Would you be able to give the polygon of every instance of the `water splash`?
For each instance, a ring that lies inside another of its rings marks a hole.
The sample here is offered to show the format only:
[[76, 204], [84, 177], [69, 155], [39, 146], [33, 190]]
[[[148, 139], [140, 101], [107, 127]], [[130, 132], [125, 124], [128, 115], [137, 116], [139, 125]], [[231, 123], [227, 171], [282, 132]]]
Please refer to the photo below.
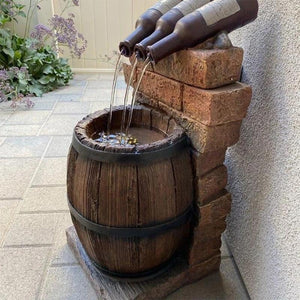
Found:
[[129, 131], [130, 125], [131, 125], [134, 108], [134, 107], [136, 100], [137, 94], [139, 90], [142, 80], [146, 71], [148, 67], [151, 63], [151, 61], [149, 57], [147, 57], [147, 58], [144, 62], [140, 76], [138, 80], [137, 85], [135, 89], [134, 94], [133, 94], [131, 103], [129, 119], [128, 120], [126, 129], [125, 134], [127, 136]]
[[132, 69], [129, 80], [128, 81], [124, 98], [124, 105], [122, 117], [121, 126], [121, 133], [123, 133], [125, 125], [126, 113], [127, 109], [127, 105], [129, 93], [130, 88], [133, 80], [133, 76], [136, 71], [137, 67], [137, 65], [138, 61], [136, 57], [135, 58], [134, 63]]
[[118, 57], [114, 74], [113, 82], [112, 87], [110, 102], [110, 108], [109, 119], [107, 125], [107, 131], [108, 135], [109, 135], [111, 128], [112, 118], [112, 114], [113, 108], [115, 101], [116, 88], [117, 82], [118, 77], [122, 69], [122, 54], [124, 53], [120, 52]]

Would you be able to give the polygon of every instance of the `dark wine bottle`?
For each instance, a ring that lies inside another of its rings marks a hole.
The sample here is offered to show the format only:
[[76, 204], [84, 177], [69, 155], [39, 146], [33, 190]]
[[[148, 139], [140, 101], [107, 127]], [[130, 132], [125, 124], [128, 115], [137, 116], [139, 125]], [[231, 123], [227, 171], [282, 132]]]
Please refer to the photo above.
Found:
[[125, 40], [120, 43], [119, 47], [120, 51], [123, 55], [128, 57], [132, 55], [133, 51], [135, 45], [153, 32], [155, 28], [157, 22], [160, 17], [183, 0], [162, 0], [157, 2], [154, 6], [150, 8], [138, 19], [136, 23], [136, 27], [135, 31], [130, 34]]
[[255, 20], [258, 12], [258, 4], [257, 0], [215, 0], [198, 9], [192, 13], [184, 17], [178, 21], [173, 32], [172, 33], [156, 43], [146, 48], [152, 61], [156, 63], [165, 57], [177, 51], [193, 47], [218, 33], [223, 30], [230, 32]]
[[138, 59], [145, 60], [147, 56], [147, 46], [152, 45], [160, 40], [166, 36], [172, 33], [178, 21], [185, 16], [191, 13], [197, 9], [210, 2], [212, 0], [184, 0], [178, 4], [165, 14], [157, 21], [155, 31], [151, 35], [147, 37], [135, 46], [134, 51], [136, 54]]

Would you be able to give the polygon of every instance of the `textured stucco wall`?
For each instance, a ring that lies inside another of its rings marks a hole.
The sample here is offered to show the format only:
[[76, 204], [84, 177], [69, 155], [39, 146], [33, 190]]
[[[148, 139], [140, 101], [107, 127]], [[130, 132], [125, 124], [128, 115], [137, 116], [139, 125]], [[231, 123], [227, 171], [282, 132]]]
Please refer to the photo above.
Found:
[[229, 171], [229, 189], [233, 195], [232, 212], [228, 220], [227, 239], [252, 299], [258, 300], [273, 299], [300, 299], [300, 204], [300, 96], [300, 52], [300, 0], [261, 0], [259, 17], [254, 23], [231, 34], [233, 43], [244, 48], [245, 52], [244, 71], [244, 81], [252, 85], [254, 92], [253, 99], [242, 127], [240, 142], [228, 151], [226, 161]]

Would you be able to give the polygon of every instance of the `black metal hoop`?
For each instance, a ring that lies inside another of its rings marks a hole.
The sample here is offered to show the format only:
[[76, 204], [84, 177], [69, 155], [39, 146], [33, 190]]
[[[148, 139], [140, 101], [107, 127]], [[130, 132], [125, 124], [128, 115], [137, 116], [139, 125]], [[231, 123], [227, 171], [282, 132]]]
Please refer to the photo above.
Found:
[[175, 264], [177, 257], [175, 254], [172, 258], [167, 261], [156, 267], [146, 271], [134, 273], [122, 273], [111, 271], [108, 269], [100, 265], [90, 258], [92, 263], [97, 270], [102, 273], [102, 275], [111, 279], [111, 280], [127, 282], [140, 282], [152, 279], [166, 272], [167, 271]]
[[145, 152], [139, 153], [140, 152], [132, 153], [120, 153], [108, 152], [94, 149], [87, 146], [81, 143], [77, 137], [75, 133], [73, 135], [72, 145], [77, 152], [82, 156], [89, 159], [96, 161], [110, 163], [124, 163], [137, 165], [142, 164], [146, 164], [152, 162], [166, 159], [172, 157], [176, 156], [178, 154], [189, 145], [188, 139], [185, 135], [180, 139], [172, 144], [167, 145], [160, 149], [149, 152]]
[[86, 218], [75, 209], [69, 200], [68, 203], [71, 215], [83, 226], [88, 229], [102, 235], [111, 236], [115, 236], [120, 238], [143, 237], [149, 237], [154, 236], [179, 227], [187, 223], [191, 218], [193, 214], [193, 203], [180, 215], [163, 223], [153, 224], [148, 226], [140, 227], [113, 227], [99, 224], [91, 221]]

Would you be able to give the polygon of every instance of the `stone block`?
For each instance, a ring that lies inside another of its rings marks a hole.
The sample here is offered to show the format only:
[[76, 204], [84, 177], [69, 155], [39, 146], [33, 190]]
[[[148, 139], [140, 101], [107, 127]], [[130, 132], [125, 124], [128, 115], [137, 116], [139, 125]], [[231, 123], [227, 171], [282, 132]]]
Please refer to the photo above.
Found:
[[170, 116], [174, 118], [180, 126], [181, 126], [185, 129], [187, 134], [191, 140], [193, 146], [198, 152], [202, 153], [215, 151], [223, 149], [233, 145], [238, 142], [240, 134], [240, 129], [242, 121], [237, 121], [224, 124], [216, 126], [208, 126], [199, 122], [188, 117], [183, 113], [177, 110], [172, 108], [164, 103], [148, 97], [141, 93], [140, 92], [137, 102], [145, 105], [160, 109]]
[[195, 240], [195, 242], [192, 247], [189, 256], [189, 264], [192, 266], [200, 263], [220, 254], [220, 248], [222, 244], [221, 240], [221, 236], [218, 236], [220, 237], [209, 239], [211, 240]]
[[241, 120], [246, 116], [247, 110], [251, 100], [252, 94], [252, 90], [250, 86], [242, 83], [235, 83], [218, 89], [206, 90], [184, 85], [183, 94], [183, 112], [188, 116], [208, 126], [213, 126], [235, 121]]
[[215, 168], [222, 165], [225, 159], [226, 148], [215, 151], [201, 153], [194, 150], [192, 152], [192, 157], [197, 178], [202, 176], [206, 173]]
[[155, 65], [153, 67], [154, 72], [183, 83], [205, 89], [211, 89], [233, 83], [240, 79], [241, 70], [243, 58], [243, 49], [234, 47], [224, 50], [216, 49], [208, 50], [196, 48], [177, 52], [165, 58]]
[[206, 205], [202, 206], [199, 205], [201, 220], [201, 226], [214, 223], [217, 219], [218, 220], [225, 218], [229, 213], [231, 208], [231, 193], [227, 193], [222, 196]]
[[[152, 72], [147, 71], [143, 78], [140, 86], [139, 91], [151, 98], [158, 100], [175, 109], [182, 112], [182, 97], [183, 85], [178, 82]], [[137, 76], [140, 77], [140, 69]]]
[[[160, 75], [153, 72], [146, 71], [140, 85], [139, 90], [141, 92], [148, 97], [152, 99], [158, 100], [175, 109], [182, 112], [182, 102], [183, 84], [179, 83], [179, 82]], [[125, 64], [124, 73], [125, 78], [126, 82], [128, 82], [132, 68], [131, 66]], [[142, 69], [137, 69], [137, 72], [134, 74], [132, 86], [136, 88], [136, 83], [139, 78]]]
[[214, 169], [210, 172], [201, 177], [196, 179], [196, 198], [198, 202], [202, 205], [206, 204], [208, 202], [212, 199], [215, 199], [214, 195], [217, 195], [226, 187], [227, 183], [227, 171], [226, 167], [223, 165]]

